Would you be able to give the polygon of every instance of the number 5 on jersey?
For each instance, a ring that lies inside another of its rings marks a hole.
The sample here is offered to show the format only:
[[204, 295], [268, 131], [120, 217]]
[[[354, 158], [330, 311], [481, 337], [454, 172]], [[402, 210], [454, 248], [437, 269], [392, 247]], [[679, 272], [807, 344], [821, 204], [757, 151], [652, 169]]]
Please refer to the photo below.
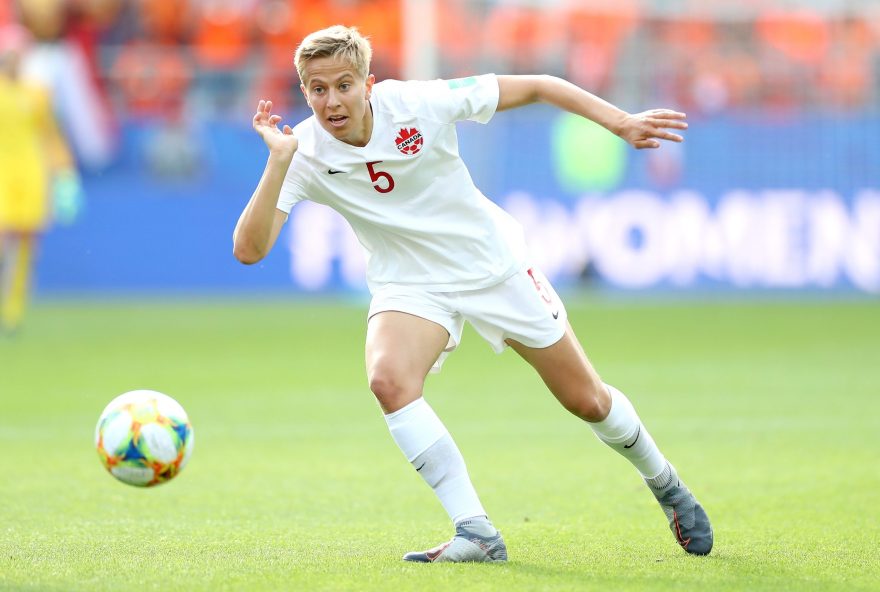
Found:
[[[371, 181], [375, 183], [373, 186], [376, 191], [380, 193], [387, 193], [393, 190], [395, 185], [393, 178], [388, 172], [382, 171], [377, 171], [373, 166], [384, 161], [374, 161], [366, 163]], [[380, 180], [387, 182], [387, 185], [383, 185]]]

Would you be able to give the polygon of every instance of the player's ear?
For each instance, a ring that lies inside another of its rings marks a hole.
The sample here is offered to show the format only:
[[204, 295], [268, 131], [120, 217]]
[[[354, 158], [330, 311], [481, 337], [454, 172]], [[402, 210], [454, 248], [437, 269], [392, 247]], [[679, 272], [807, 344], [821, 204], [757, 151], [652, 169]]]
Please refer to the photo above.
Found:
[[373, 74], [369, 74], [365, 81], [365, 97], [368, 101], [371, 96], [372, 87], [375, 81], [375, 77]]
[[309, 100], [308, 94], [306, 88], [303, 84], [300, 84], [301, 93], [302, 92], [308, 106], [311, 107]]

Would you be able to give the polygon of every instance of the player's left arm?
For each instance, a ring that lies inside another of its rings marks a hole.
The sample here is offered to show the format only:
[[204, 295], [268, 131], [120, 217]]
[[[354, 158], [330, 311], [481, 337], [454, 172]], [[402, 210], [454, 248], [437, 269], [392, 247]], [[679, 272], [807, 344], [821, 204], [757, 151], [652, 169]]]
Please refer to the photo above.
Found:
[[40, 123], [42, 127], [41, 135], [44, 140], [48, 167], [51, 177], [53, 212], [54, 219], [62, 224], [72, 224], [77, 218], [82, 208], [84, 198], [82, 186], [74, 157], [59, 124], [54, 115], [50, 95], [41, 89], [34, 91], [34, 99], [37, 103]]
[[31, 98], [35, 105], [35, 110], [38, 115], [38, 123], [41, 128], [40, 134], [44, 142], [44, 150], [49, 170], [53, 172], [75, 168], [74, 159], [66, 140], [54, 113], [50, 94], [46, 89], [33, 87], [29, 89]]
[[670, 130], [687, 130], [686, 114], [668, 109], [654, 109], [635, 114], [631, 114], [571, 83], [556, 77], [545, 75], [498, 75], [497, 79], [499, 87], [499, 100], [497, 112], [539, 102], [550, 104], [598, 123], [636, 148], [659, 148], [661, 139], [676, 142], [684, 141], [682, 136]]

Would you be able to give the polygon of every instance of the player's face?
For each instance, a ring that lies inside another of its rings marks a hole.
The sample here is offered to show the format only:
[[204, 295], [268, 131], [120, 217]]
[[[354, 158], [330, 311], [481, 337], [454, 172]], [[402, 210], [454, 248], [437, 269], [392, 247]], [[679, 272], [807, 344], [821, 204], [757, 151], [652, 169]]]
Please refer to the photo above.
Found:
[[369, 141], [372, 129], [372, 113], [368, 103], [374, 79], [372, 73], [364, 80], [351, 64], [346, 61], [335, 58], [314, 58], [308, 62], [304, 70], [306, 81], [301, 87], [308, 103], [322, 127], [339, 140], [355, 146], [365, 146]]

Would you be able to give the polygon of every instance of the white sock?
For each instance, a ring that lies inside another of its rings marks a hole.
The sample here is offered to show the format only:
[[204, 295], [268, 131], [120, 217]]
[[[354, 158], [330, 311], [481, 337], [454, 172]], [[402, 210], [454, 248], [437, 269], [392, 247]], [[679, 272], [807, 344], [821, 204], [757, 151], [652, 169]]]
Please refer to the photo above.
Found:
[[606, 384], [612, 403], [609, 414], [602, 422], [589, 423], [597, 437], [632, 463], [644, 478], [652, 479], [658, 476], [666, 469], [667, 462], [639, 418], [632, 404], [624, 394], [614, 387]]
[[462, 455], [443, 424], [430, 406], [422, 397], [401, 409], [385, 416], [391, 435], [405, 456], [435, 493], [454, 524], [470, 518], [486, 515], [468, 475]]

